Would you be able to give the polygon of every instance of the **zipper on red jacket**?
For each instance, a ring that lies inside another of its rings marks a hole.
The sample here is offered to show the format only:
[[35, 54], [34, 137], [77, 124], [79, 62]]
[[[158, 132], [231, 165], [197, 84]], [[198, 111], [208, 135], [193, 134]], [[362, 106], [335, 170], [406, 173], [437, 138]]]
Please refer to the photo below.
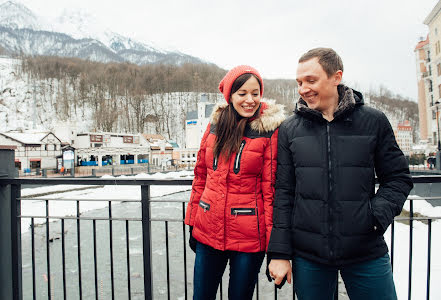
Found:
[[240, 170], [240, 161], [243, 150], [246, 143], [245, 139], [244, 141], [243, 139], [240, 145], [240, 148], [237, 154], [236, 155], [235, 162], [233, 170], [235, 174], [238, 174]]
[[218, 158], [216, 157], [214, 157], [213, 162], [213, 170], [216, 171], [218, 164]]
[[256, 213], [256, 209], [254, 208], [231, 208], [231, 214], [235, 216], [236, 218], [239, 215], [255, 215]]
[[201, 206], [204, 210], [204, 212], [208, 211], [210, 208], [210, 204], [204, 202], [200, 200], [199, 202], [199, 206]]

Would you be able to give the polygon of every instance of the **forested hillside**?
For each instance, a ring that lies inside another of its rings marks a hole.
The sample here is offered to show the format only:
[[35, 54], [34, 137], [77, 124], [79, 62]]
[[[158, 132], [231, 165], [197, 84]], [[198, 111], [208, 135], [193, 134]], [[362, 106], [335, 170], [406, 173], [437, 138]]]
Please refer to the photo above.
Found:
[[[33, 109], [31, 103], [35, 97], [38, 124], [50, 130], [60, 121], [75, 124], [79, 130], [135, 133], [139, 132], [150, 133], [159, 133], [184, 145], [185, 118], [188, 111], [195, 110], [201, 94], [206, 92], [210, 102], [223, 101], [222, 96], [218, 91], [218, 83], [227, 71], [212, 64], [199, 64], [167, 65], [156, 64], [140, 66], [128, 63], [104, 63], [88, 61], [76, 58], [67, 58], [38, 56], [36, 57], [25, 57], [15, 60], [14, 69], [8, 76], [12, 77], [2, 87], [0, 102], [0, 117], [3, 111], [9, 129], [22, 113], [28, 120]], [[371, 105], [384, 111], [389, 117], [401, 121], [409, 119], [413, 126], [417, 127], [417, 104], [394, 96], [390, 93], [377, 94], [372, 92], [366, 95], [371, 98]], [[291, 113], [298, 97], [296, 80], [265, 80], [265, 88], [264, 97], [285, 105], [287, 113]], [[14, 88], [11, 84], [13, 80], [23, 82]]]
[[[212, 64], [156, 65], [139, 66], [127, 63], [101, 63], [72, 58], [46, 57], [29, 57], [23, 59], [20, 70], [21, 76], [27, 76], [31, 84], [38, 81], [43, 87], [42, 91], [44, 98], [51, 102], [58, 117], [68, 119], [74, 114], [90, 112], [96, 130], [132, 132], [144, 132], [153, 128], [158, 133], [164, 134], [168, 138], [177, 138], [168, 123], [170, 118], [178, 117], [185, 118], [186, 112], [196, 109], [196, 104], [200, 93], [208, 93], [211, 101], [215, 101], [219, 81], [225, 75], [226, 71]], [[292, 80], [266, 80], [265, 85], [265, 97], [273, 99], [288, 106], [292, 109], [296, 83]], [[181, 120], [180, 124], [184, 124], [185, 119]]]

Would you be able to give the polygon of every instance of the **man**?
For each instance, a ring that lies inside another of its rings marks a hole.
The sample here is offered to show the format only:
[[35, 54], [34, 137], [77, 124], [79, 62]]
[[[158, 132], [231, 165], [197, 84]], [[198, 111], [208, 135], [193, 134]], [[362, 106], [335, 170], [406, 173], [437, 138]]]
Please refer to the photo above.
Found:
[[[343, 64], [336, 51], [326, 48], [317, 48], [309, 51], [300, 58], [297, 73], [297, 81], [301, 98], [296, 105], [295, 114], [286, 120], [279, 129], [277, 179], [273, 214], [273, 226], [267, 254], [271, 260], [268, 271], [278, 285], [286, 277], [290, 284], [292, 271], [289, 259], [293, 260], [294, 287], [299, 300], [324, 300], [333, 298], [337, 284], [337, 275], [339, 270], [351, 299], [396, 299], [396, 295], [388, 251], [383, 235], [395, 216], [399, 214], [408, 195], [413, 186], [406, 159], [396, 143], [391, 126], [384, 113], [364, 105], [362, 94], [341, 84], [343, 72]], [[375, 194], [375, 173], [379, 181], [379, 189]]]

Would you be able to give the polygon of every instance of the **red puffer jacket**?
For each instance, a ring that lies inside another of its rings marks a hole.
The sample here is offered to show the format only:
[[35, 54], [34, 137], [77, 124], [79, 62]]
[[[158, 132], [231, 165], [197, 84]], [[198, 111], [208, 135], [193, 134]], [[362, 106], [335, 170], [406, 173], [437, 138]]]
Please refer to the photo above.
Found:
[[210, 122], [202, 139], [194, 172], [195, 176], [192, 187], [191, 198], [187, 208], [185, 221], [187, 225], [193, 226], [193, 236], [200, 242], [220, 250], [229, 250], [245, 252], [253, 252], [266, 251], [272, 227], [273, 205], [275, 177], [277, 162], [277, 143], [278, 127], [285, 118], [282, 105], [272, 104], [262, 102], [259, 115], [247, 124], [240, 148], [239, 153], [233, 153], [227, 162], [224, 158], [214, 159], [213, 151], [215, 142], [215, 127], [221, 111], [228, 105], [226, 104], [215, 107]]

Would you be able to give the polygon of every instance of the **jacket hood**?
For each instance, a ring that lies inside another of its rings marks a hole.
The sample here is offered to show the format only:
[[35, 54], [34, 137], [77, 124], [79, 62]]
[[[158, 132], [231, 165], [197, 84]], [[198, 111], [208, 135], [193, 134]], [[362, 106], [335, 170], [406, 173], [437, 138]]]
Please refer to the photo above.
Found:
[[[351, 111], [356, 107], [360, 105], [364, 105], [363, 95], [359, 92], [340, 83], [337, 88], [339, 95], [339, 102], [336, 110], [334, 113], [334, 119]], [[318, 117], [323, 118], [321, 112], [309, 108], [304, 99], [300, 98], [296, 105], [295, 112], [299, 112], [301, 114], [305, 113], [306, 114], [311, 114]]]
[[[249, 124], [252, 129], [260, 133], [271, 132], [278, 128], [285, 119], [286, 118], [283, 105], [278, 104], [270, 102], [261, 102], [261, 106], [256, 117], [252, 118]], [[217, 104], [214, 108], [210, 118], [210, 124], [217, 124], [219, 120], [220, 114], [228, 105], [226, 102], [221, 104]]]

